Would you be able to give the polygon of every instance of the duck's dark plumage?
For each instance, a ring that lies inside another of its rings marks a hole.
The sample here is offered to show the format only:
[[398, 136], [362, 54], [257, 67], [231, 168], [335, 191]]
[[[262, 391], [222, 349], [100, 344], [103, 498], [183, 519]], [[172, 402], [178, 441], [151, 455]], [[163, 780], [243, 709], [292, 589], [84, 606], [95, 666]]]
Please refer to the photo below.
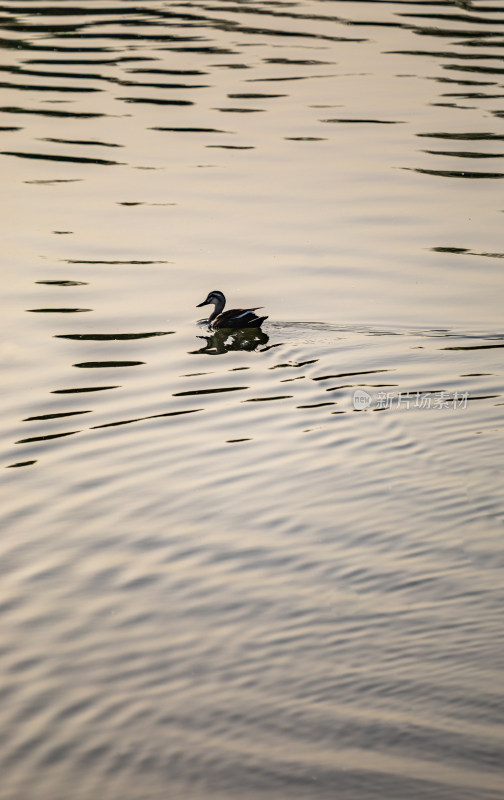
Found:
[[214, 291], [209, 293], [205, 301], [199, 304], [198, 307], [209, 304], [214, 304], [214, 310], [208, 320], [214, 329], [236, 329], [259, 328], [268, 316], [259, 316], [254, 313], [262, 306], [248, 309], [232, 309], [224, 311], [226, 300], [224, 294], [219, 291]]
[[215, 329], [230, 328], [259, 328], [267, 317], [267, 316], [260, 317], [254, 313], [259, 307], [249, 309], [232, 309], [221, 313], [212, 321], [212, 325]]

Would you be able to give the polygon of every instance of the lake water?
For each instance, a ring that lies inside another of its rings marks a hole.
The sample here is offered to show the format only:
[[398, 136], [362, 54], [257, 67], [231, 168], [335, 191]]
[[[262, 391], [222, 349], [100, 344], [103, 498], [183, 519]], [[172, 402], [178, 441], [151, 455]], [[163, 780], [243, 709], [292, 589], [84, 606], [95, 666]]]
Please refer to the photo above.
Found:
[[[2, 435], [0, 759], [0, 800], [264, 800], [500, 800], [504, 794], [504, 636], [503, 347], [504, 9], [494, 2], [347, 2], [343, 0], [163, 2], [5, 0], [1, 8], [0, 144], [2, 175]], [[263, 332], [211, 334], [196, 307], [214, 288], [226, 292], [231, 307], [265, 306]]]

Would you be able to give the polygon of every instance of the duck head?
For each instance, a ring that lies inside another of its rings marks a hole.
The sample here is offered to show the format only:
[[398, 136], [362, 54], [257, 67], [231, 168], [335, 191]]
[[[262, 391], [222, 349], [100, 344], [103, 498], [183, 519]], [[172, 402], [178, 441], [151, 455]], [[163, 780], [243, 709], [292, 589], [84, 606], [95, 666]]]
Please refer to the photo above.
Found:
[[222, 292], [218, 291], [211, 291], [205, 300], [195, 307], [200, 307], [209, 304], [214, 304], [215, 307], [219, 306], [223, 308], [226, 302], [225, 297]]

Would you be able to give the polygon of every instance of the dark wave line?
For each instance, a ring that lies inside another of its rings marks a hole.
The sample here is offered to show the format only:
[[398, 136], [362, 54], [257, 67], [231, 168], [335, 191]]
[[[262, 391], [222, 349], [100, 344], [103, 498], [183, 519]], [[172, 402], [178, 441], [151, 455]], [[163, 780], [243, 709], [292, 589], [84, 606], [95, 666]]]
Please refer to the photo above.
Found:
[[290, 95], [282, 94], [260, 93], [254, 93], [250, 92], [248, 93], [231, 93], [227, 95], [228, 98], [233, 99], [268, 99], [288, 97]]
[[[118, 16], [119, 8], [114, 8], [109, 5], [101, 7], [93, 4], [92, 8], [89, 8], [68, 3], [68, 5], [58, 5], [48, 4], [44, 6], [41, 5], [37, 7], [37, 15], [54, 17], [67, 16], [73, 17], [77, 14], [84, 17], [90, 16], [95, 24], [94, 18], [98, 16], [105, 16], [109, 17], [113, 14]], [[120, 7], [120, 18], [126, 15], [136, 17], [140, 13], [138, 5], [125, 6], [125, 5]], [[149, 8], [142, 8], [140, 14], [156, 18], [164, 17], [164, 12]], [[9, 6], [10, 12], [26, 13], [26, 6]]]
[[496, 37], [501, 35], [501, 33], [492, 31], [452, 29], [444, 29], [437, 27], [423, 27], [411, 25], [410, 28], [412, 32], [418, 35], [455, 39], [475, 39], [484, 38], [487, 44], [492, 37]]
[[252, 402], [263, 402], [279, 400], [284, 399], [289, 399], [293, 397], [292, 395], [282, 395], [280, 396], [274, 396], [258, 398], [250, 398], [246, 400], [241, 401], [245, 403]]
[[438, 246], [430, 249], [434, 252], [449, 252], [455, 254], [466, 254], [474, 256], [493, 258], [497, 258], [500, 259], [504, 258], [504, 253], [494, 252], [481, 252], [470, 250], [469, 248]]
[[165, 260], [90, 260], [68, 259], [64, 259], [65, 263], [72, 264], [101, 265], [145, 265], [164, 264], [173, 263]]
[[331, 380], [335, 378], [348, 377], [352, 377], [362, 375], [382, 373], [392, 371], [388, 369], [377, 369], [375, 370], [370, 370], [355, 372], [339, 373], [328, 375], [321, 376], [312, 378], [313, 381]]
[[83, 393], [104, 391], [118, 388], [122, 388], [117, 385], [113, 386], [86, 387], [79, 387], [67, 389], [52, 390], [51, 393], [58, 394], [66, 394]]
[[55, 338], [60, 338], [72, 340], [93, 341], [111, 341], [134, 340], [162, 336], [176, 333], [173, 331], [169, 331], [167, 332], [156, 332], [136, 333], [102, 334], [65, 334], [55, 335]]
[[78, 368], [94, 369], [99, 368], [117, 368], [137, 366], [146, 364], [141, 361], [121, 360], [114, 360], [110, 361], [96, 361], [82, 362], [71, 365]]
[[45, 160], [61, 162], [80, 163], [111, 166], [114, 165], [123, 165], [124, 162], [118, 162], [113, 160], [91, 157], [68, 156], [60, 155], [22, 152], [18, 151], [0, 151], [2, 155], [11, 156], [21, 158], [37, 160]]
[[149, 74], [172, 75], [193, 75], [191, 76], [207, 75], [208, 72], [196, 69], [178, 69], [152, 68], [143, 68], [126, 69], [126, 72], [133, 74]]
[[14, 18], [7, 22], [3, 21], [3, 29], [10, 31], [27, 33], [32, 36], [36, 33], [49, 34], [56, 36], [61, 35], [65, 36], [70, 33], [76, 33], [81, 30], [91, 27], [93, 23], [89, 22], [82, 22], [73, 24], [58, 24], [54, 23], [50, 24], [45, 24], [37, 22], [26, 23]]
[[24, 84], [17, 84], [3, 81], [5, 82], [0, 82], [0, 89], [13, 89], [19, 91], [37, 91], [44, 92], [67, 93], [89, 93], [102, 92], [102, 89], [95, 87], [66, 87], [54, 85]]
[[[158, 60], [152, 56], [118, 56], [109, 58], [94, 58], [88, 59], [78, 58], [58, 59], [50, 58], [37, 58], [25, 59], [23, 63], [30, 64], [59, 65], [80, 65], [84, 66], [95, 65], [116, 65], [121, 63], [154, 61]], [[88, 49], [76, 48], [74, 52], [94, 52]]]
[[[47, 52], [54, 53], [55, 48], [54, 45], [44, 45], [24, 40], [13, 40], [0, 38], [0, 48], [5, 49], [14, 49], [22, 51], [37, 52]], [[87, 53], [91, 54], [98, 53], [109, 53], [114, 52], [114, 48], [110, 46], [83, 47], [79, 45], [74, 46], [58, 44], [57, 49], [58, 53]], [[116, 59], [111, 59], [111, 63], [115, 63]], [[130, 60], [137, 60], [133, 58]]]
[[199, 127], [186, 127], [174, 126], [172, 127], [153, 127], [149, 130], [172, 132], [185, 133], [211, 133], [228, 134], [232, 132], [213, 128]]
[[145, 82], [126, 80], [116, 80], [117, 84], [121, 86], [134, 87], [151, 88], [166, 89], [170, 90], [175, 89], [194, 89], [209, 88], [209, 84], [198, 84], [176, 83], [159, 83]]
[[67, 139], [51, 137], [42, 137], [39, 141], [44, 141], [56, 143], [77, 145], [80, 146], [96, 146], [114, 148], [120, 148], [124, 147], [124, 145], [93, 140], [83, 140]]
[[81, 411], [77, 411], [65, 412], [53, 413], [35, 416], [33, 416], [23, 419], [23, 421], [31, 421], [50, 420], [65, 417], [84, 414], [93, 413], [89, 410], [85, 410]]
[[469, 105], [461, 105], [460, 103], [452, 102], [433, 102], [428, 104], [434, 107], [438, 107], [458, 109], [475, 109], [477, 106]]
[[333, 65], [338, 62], [328, 61], [322, 61], [315, 59], [293, 59], [282, 57], [277, 57], [273, 58], [266, 58], [262, 59], [265, 63], [272, 64], [294, 65], [299, 66]]
[[[489, 44], [493, 47], [497, 47], [500, 48], [504, 47], [504, 41], [500, 40], [500, 41], [493, 39], [489, 40], [483, 36], [482, 37], [481, 32], [478, 37], [458, 43], [466, 47], [479, 48], [486, 48]], [[503, 36], [497, 33], [494, 35], [499, 36], [497, 35]]]
[[[504, 344], [492, 344], [488, 345], [484, 345], [464, 346], [456, 346], [439, 348], [442, 350], [460, 350], [464, 351], [467, 350], [480, 350], [487, 349], [504, 348]], [[495, 397], [492, 395], [488, 397]], [[499, 394], [494, 396], [500, 396]]]
[[428, 149], [420, 151], [429, 154], [451, 157], [472, 158], [500, 158], [504, 157], [504, 153], [483, 153], [471, 151], [449, 151], [429, 150]]
[[41, 179], [27, 180], [23, 183], [31, 184], [46, 185], [50, 185], [62, 183], [80, 182], [84, 179], [73, 178], [75, 179]]
[[[78, 16], [84, 20], [77, 23], [48, 23], [42, 22], [38, 19], [27, 22], [14, 18], [3, 26], [8, 30], [25, 32], [32, 35], [36, 33], [52, 34], [56, 37], [68, 38], [67, 34], [77, 32], [76, 38], [97, 38], [97, 33], [79, 33], [91, 28], [97, 28], [110, 27], [111, 22], [117, 22], [123, 27], [138, 26], [139, 20], [123, 19], [122, 8], [120, 14], [109, 7], [102, 10], [101, 17], [105, 15], [111, 19], [103, 19], [97, 18], [96, 8], [88, 9], [83, 7], [79, 8], [74, 7], [72, 16]], [[142, 14], [141, 25], [142, 29], [147, 27], [159, 29], [167, 19], [171, 21], [180, 17], [170, 12], [163, 14], [150, 9], [137, 10], [137, 14]], [[144, 34], [111, 34], [107, 33], [106, 36], [115, 37], [133, 37], [143, 38]], [[53, 17], [60, 17], [59, 9], [55, 7]]]
[[[296, 38], [311, 39], [334, 42], [343, 42], [356, 43], [369, 41], [362, 37], [348, 37], [317, 33], [305, 31], [294, 31], [278, 29], [272, 29], [261, 27], [246, 26], [239, 23], [231, 23], [224, 25], [215, 25], [216, 29], [225, 27], [225, 30], [232, 30], [236, 33], [251, 35], [256, 35], [262, 37], [282, 37], [294, 39]], [[244, 11], [243, 7], [239, 11]]]
[[319, 121], [325, 123], [362, 124], [382, 124], [386, 125], [397, 124], [404, 124], [403, 121], [390, 120], [359, 118], [330, 118], [326, 119], [322, 119]]
[[76, 434], [82, 432], [79, 430], [77, 431], [71, 431], [63, 433], [50, 434], [18, 440], [15, 444], [20, 444], [31, 443], [49, 440], [68, 436]]
[[[148, 34], [112, 32], [108, 31], [105, 38], [111, 42], [120, 41], [147, 42], [152, 43], [157, 42], [161, 43], [172, 42], [192, 42], [201, 40], [201, 36], [187, 36], [189, 35], [180, 36], [172, 34]], [[70, 37], [77, 40], [96, 39], [100, 37], [95, 33], [77, 32]]]
[[115, 99], [128, 103], [148, 104], [155, 105], [180, 106], [191, 106], [195, 104], [193, 101], [174, 99], [148, 98], [140, 97], [136, 98], [132, 97], [118, 97]]
[[445, 97], [451, 97], [463, 99], [500, 99], [504, 98], [504, 94], [500, 94], [484, 92], [456, 92], [444, 93], [440, 96]]
[[223, 387], [208, 389], [195, 390], [191, 390], [174, 393], [173, 394], [174, 397], [191, 396], [195, 396], [211, 394], [230, 392], [246, 390], [251, 387], [243, 386], [239, 386], [237, 387]]
[[[239, 9], [240, 13], [245, 14], [262, 15], [277, 18], [286, 18], [290, 20], [303, 20], [319, 22], [330, 22], [342, 24], [348, 24], [352, 21], [344, 17], [333, 15], [326, 15], [311, 13], [303, 13], [279, 10], [270, 6], [264, 6], [257, 8], [255, 4], [248, 7], [240, 4]], [[229, 10], [229, 5], [227, 8], [223, 7], [222, 10]], [[236, 10], [238, 10], [238, 6], [235, 6]]]
[[497, 134], [486, 132], [470, 132], [462, 133], [440, 132], [431, 132], [427, 133], [417, 133], [416, 136], [420, 137], [472, 141], [504, 141], [504, 134]]
[[[460, 22], [472, 24], [492, 25], [499, 24], [504, 24], [504, 18], [500, 20], [494, 18], [479, 16], [473, 14], [451, 13], [445, 13], [429, 11], [427, 14], [423, 13], [399, 13], [400, 18], [408, 18], [432, 20], [439, 20], [451, 22]], [[476, 35], [481, 35], [481, 31], [478, 31]], [[458, 35], [459, 31], [455, 31], [455, 34]]]
[[238, 150], [249, 150], [256, 149], [255, 146], [250, 146], [228, 145], [206, 145], [207, 148], [211, 149], [215, 149]]
[[212, 65], [216, 68], [231, 69], [251, 69], [250, 65], [242, 63], [223, 63], [219, 64], [216, 64]]
[[25, 114], [30, 114], [43, 116], [67, 118], [86, 119], [107, 117], [107, 114], [95, 112], [87, 112], [63, 111], [48, 109], [30, 109], [21, 107], [9, 106], [0, 107], [0, 112], [4, 113]]
[[455, 78], [443, 76], [436, 76], [428, 78], [428, 80], [433, 80], [439, 83], [451, 84], [455, 84], [457, 86], [476, 86], [480, 87], [485, 86], [496, 86], [498, 85], [497, 81], [481, 80], [469, 79], [465, 78]]
[[[0, 66], [0, 72], [6, 72], [17, 75], [31, 75], [40, 77], [80, 79], [91, 80], [112, 80], [99, 73], [79, 72], [70, 72], [66, 71], [60, 72], [29, 68], [12, 65]], [[56, 65], [62, 63], [58, 61], [51, 61], [48, 63]]]
[[227, 108], [222, 106], [221, 108], [217, 108], [213, 109], [221, 112], [228, 113], [253, 113], [264, 112], [266, 109], [249, 108], [231, 107]]
[[335, 401], [330, 401], [326, 402], [322, 402], [313, 404], [309, 404], [299, 405], [295, 407], [298, 409], [304, 409], [315, 408], [333, 405], [336, 404]]
[[[32, 40], [18, 37], [12, 38], [0, 37], [0, 49], [34, 52], [49, 52], [54, 53], [55, 48], [53, 44], [43, 44], [37, 39]], [[80, 45], [65, 45], [58, 43], [57, 49], [58, 53], [107, 53], [114, 52], [112, 46], [97, 46], [83, 47]], [[26, 14], [26, 7], [21, 13]], [[97, 35], [94, 35], [95, 40]]]
[[[194, 19], [199, 19], [206, 22], [210, 22], [216, 29], [238, 33], [283, 36], [305, 36], [318, 39], [334, 41], [348, 41], [355, 42], [368, 41], [367, 39], [325, 35], [305, 31], [299, 32], [280, 29], [271, 29], [262, 27], [251, 27], [229, 20], [222, 22], [202, 16], [194, 15]], [[238, 10], [241, 15], [250, 14], [299, 21], [324, 22], [349, 25], [354, 24], [353, 20], [341, 16], [309, 13], [303, 13], [274, 9], [270, 6], [264, 5], [258, 8], [256, 4], [248, 7], [241, 3], [238, 8], [230, 10]], [[217, 10], [229, 12], [230, 8], [228, 6], [221, 8], [212, 8], [213, 11]], [[360, 24], [370, 25], [375, 24], [371, 20]]]
[[286, 76], [275, 76], [264, 78], [255, 78], [247, 79], [246, 83], [247, 82], [279, 82], [296, 81], [312, 79], [331, 78], [338, 77], [334, 74], [328, 74], [326, 75], [308, 75]]
[[504, 75], [504, 68], [491, 67], [472, 65], [465, 65], [449, 64], [447, 65], [443, 65], [443, 69], [457, 71], [474, 73], [488, 75]]
[[409, 50], [396, 50], [392, 51], [383, 51], [386, 54], [408, 55], [413, 56], [439, 58], [458, 58], [464, 60], [502, 60], [502, 55], [498, 54], [478, 53], [463, 53], [451, 51], [441, 51]]
[[109, 423], [102, 424], [90, 427], [90, 430], [123, 425], [130, 424], [141, 421], [166, 417], [185, 415], [195, 413], [204, 409], [189, 409], [187, 410], [168, 412], [136, 418]]
[[93, 309], [81, 308], [67, 308], [63, 307], [61, 308], [50, 308], [30, 309], [26, 309], [27, 312], [34, 313], [74, 313], [91, 312]]
[[[487, 399], [495, 399], [501, 397], [501, 395], [499, 394], [492, 394], [490, 395], [472, 395], [467, 397], [467, 402]], [[500, 404], [493, 404], [496, 405], [502, 405]]]
[[71, 286], [88, 285], [87, 282], [68, 280], [41, 280], [39, 281], [35, 281], [36, 284], [52, 285], [63, 286]]
[[173, 47], [165, 48], [176, 52], [195, 53], [213, 55], [238, 55], [240, 52], [231, 49], [214, 46], [195, 46], [189, 47]]
[[435, 170], [420, 168], [411, 168], [405, 167], [401, 169], [413, 171], [418, 173], [441, 177], [475, 179], [499, 179], [504, 178], [504, 173], [494, 172], [481, 172], [467, 171], [445, 170]]

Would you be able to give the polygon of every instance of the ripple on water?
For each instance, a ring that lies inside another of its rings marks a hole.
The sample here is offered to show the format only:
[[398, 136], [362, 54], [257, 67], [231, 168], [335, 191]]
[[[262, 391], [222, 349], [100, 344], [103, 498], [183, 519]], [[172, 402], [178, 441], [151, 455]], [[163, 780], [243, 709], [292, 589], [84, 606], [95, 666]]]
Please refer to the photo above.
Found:
[[[0, 552], [2, 566], [1, 797], [124, 800], [143, 798], [341, 798], [345, 800], [496, 800], [502, 796], [502, 395], [501, 332], [496, 329], [500, 250], [498, 182], [503, 135], [499, 129], [501, 20], [485, 6], [368, 3], [240, 4], [230, 7], [84, 4], [72, 8], [40, 1], [34, 14], [12, 5], [2, 11], [4, 58], [2, 152], [12, 210], [24, 223], [9, 229], [3, 313], [8, 322], [2, 429], [8, 490], [2, 498]], [[211, 277], [247, 302], [264, 301], [270, 316], [262, 331], [214, 333], [192, 322], [194, 306]], [[206, 149], [212, 147], [212, 170], [200, 169]], [[454, 393], [468, 393], [467, 403], [453, 404]]]

